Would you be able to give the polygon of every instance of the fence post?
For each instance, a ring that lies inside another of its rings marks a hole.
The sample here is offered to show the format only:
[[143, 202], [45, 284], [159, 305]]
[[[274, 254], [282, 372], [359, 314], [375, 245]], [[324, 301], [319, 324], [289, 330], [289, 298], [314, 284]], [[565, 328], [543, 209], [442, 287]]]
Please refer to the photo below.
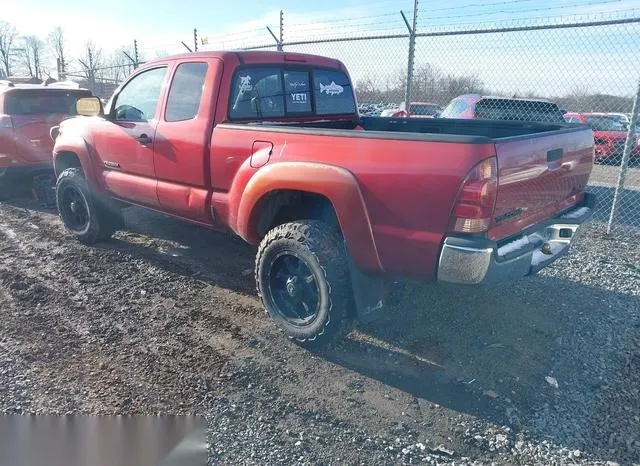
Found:
[[273, 38], [276, 43], [277, 49], [278, 51], [282, 51], [282, 44], [279, 40], [278, 38], [273, 32], [269, 26], [266, 27], [268, 31]]
[[607, 228], [607, 234], [610, 234], [614, 223], [618, 214], [619, 206], [624, 185], [628, 169], [629, 162], [632, 151], [635, 149], [634, 145], [635, 141], [634, 132], [638, 124], [640, 109], [640, 79], [639, 79], [634, 101], [631, 120], [629, 126], [625, 143], [623, 155], [618, 178]]
[[136, 69], [139, 65], [139, 60], [138, 43], [136, 39], [134, 39], [134, 69]]
[[279, 39], [277, 49], [278, 51], [282, 51], [283, 49], [284, 34], [283, 27], [283, 10], [280, 10], [280, 14], [279, 19], [280, 17], [279, 24]]
[[412, 96], [412, 83], [416, 34], [417, 21], [418, 7], [418, 0], [414, 0], [413, 18], [412, 25], [410, 25], [406, 17], [401, 10], [401, 14], [409, 32], [409, 46], [408, 57], [407, 80], [405, 91], [405, 109], [409, 109]]
[[194, 46], [194, 52], [197, 52], [198, 50], [198, 41], [197, 28], [194, 28], [193, 32]]

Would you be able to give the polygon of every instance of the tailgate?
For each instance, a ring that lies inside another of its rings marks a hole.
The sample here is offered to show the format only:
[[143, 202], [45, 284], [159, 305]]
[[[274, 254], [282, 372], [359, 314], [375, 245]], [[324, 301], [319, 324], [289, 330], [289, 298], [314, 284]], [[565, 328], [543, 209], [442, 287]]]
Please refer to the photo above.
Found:
[[50, 128], [59, 124], [64, 119], [69, 118], [69, 115], [14, 115], [12, 117], [19, 161], [26, 164], [33, 164], [47, 162], [51, 161], [53, 147], [54, 143], [49, 134]]
[[500, 239], [514, 235], [539, 222], [552, 217], [580, 201], [593, 166], [593, 137], [591, 129], [587, 127], [579, 127], [497, 140], [495, 145], [498, 162], [498, 189], [493, 220], [489, 230], [489, 238]]

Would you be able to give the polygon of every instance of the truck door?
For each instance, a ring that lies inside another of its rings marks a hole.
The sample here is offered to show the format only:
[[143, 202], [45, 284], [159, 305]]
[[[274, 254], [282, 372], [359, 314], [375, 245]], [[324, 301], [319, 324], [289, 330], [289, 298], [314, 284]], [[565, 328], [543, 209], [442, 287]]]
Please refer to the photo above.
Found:
[[92, 130], [94, 145], [101, 164], [102, 176], [106, 189], [116, 197], [151, 207], [159, 207], [156, 189], [157, 184], [153, 157], [158, 120], [168, 72], [168, 65], [161, 65], [155, 68], [145, 70], [132, 77], [115, 97], [108, 117]]
[[211, 216], [208, 210], [207, 196], [211, 183], [209, 177], [209, 146], [215, 114], [215, 104], [223, 67], [221, 59], [197, 57], [176, 62], [162, 114], [158, 120], [154, 150], [155, 172], [158, 180], [157, 195], [162, 210], [193, 220], [205, 223], [211, 223]]

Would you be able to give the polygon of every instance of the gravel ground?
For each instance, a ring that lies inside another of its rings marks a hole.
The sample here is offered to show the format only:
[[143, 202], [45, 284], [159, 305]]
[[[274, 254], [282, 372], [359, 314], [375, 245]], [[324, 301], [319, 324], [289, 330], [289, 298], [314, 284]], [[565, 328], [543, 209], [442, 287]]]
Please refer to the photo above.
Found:
[[640, 251], [637, 234], [607, 238], [598, 224], [593, 224], [566, 258], [534, 277], [503, 286], [465, 289], [408, 282], [394, 282], [387, 315], [381, 321], [359, 328], [340, 347], [312, 354], [287, 341], [266, 318], [255, 295], [251, 270], [255, 251], [238, 240], [133, 208], [127, 211], [127, 228], [112, 240], [96, 247], [82, 246], [65, 233], [54, 212], [42, 210], [27, 200], [0, 205], [0, 413], [167, 414], [205, 414], [210, 422], [211, 462], [224, 464], [640, 464]]

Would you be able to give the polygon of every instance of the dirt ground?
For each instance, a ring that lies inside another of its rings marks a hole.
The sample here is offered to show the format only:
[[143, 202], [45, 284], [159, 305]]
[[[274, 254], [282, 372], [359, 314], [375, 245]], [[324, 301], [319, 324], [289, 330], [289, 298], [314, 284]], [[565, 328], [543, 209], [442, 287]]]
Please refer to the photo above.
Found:
[[252, 274], [255, 251], [240, 240], [135, 208], [126, 210], [126, 230], [107, 243], [91, 247], [79, 244], [65, 232], [54, 211], [39, 208], [33, 201], [20, 200], [0, 205], [0, 413], [174, 414], [196, 413], [208, 416], [212, 464], [551, 464], [640, 463], [640, 251], [637, 234], [608, 238], [594, 225], [575, 247], [573, 253], [540, 275], [503, 286], [465, 289], [404, 281], [393, 282], [387, 315], [380, 321], [358, 329], [338, 348], [312, 353], [286, 340], [266, 316], [257, 298]]

